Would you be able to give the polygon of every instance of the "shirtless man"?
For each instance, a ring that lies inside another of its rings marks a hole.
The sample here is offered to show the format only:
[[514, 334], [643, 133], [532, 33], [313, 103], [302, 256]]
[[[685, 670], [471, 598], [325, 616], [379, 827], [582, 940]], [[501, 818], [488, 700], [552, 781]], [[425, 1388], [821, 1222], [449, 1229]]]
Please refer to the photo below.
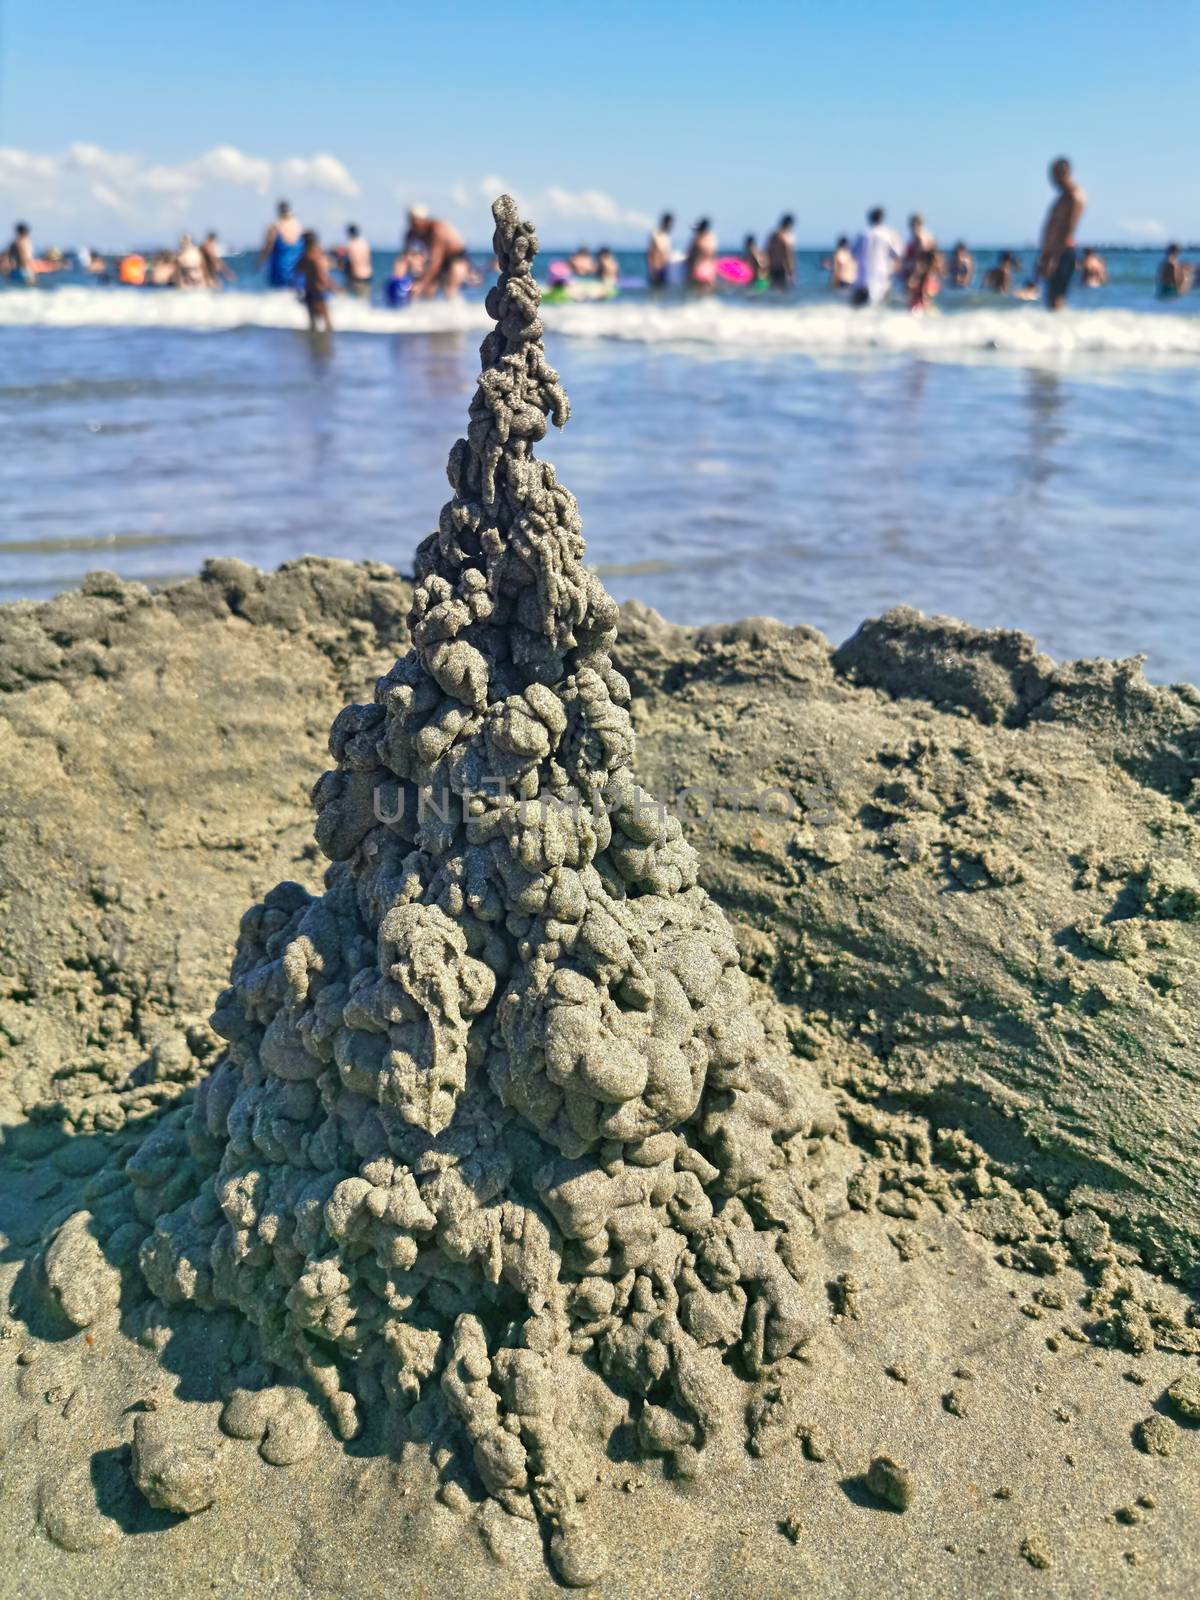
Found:
[[666, 288], [672, 255], [671, 233], [675, 222], [674, 215], [668, 212], [661, 215], [658, 227], [651, 235], [646, 254], [647, 279], [650, 287], [656, 289]]
[[781, 217], [778, 225], [768, 239], [767, 249], [768, 276], [771, 287], [780, 290], [792, 289], [795, 285], [796, 273], [795, 250], [793, 231], [794, 219], [790, 213]]
[[426, 298], [434, 296], [440, 288], [448, 299], [457, 297], [464, 283], [469, 280], [470, 270], [463, 239], [448, 222], [430, 217], [424, 206], [414, 205], [408, 210], [408, 228], [405, 243], [407, 249], [419, 242], [426, 254], [426, 269], [413, 286], [413, 298]]
[[31, 285], [36, 279], [35, 258], [29, 226], [23, 222], [18, 222], [15, 227], [14, 237], [8, 249], [8, 274], [13, 282]]
[[373, 272], [370, 246], [355, 223], [347, 225], [347, 243], [345, 249], [345, 273], [347, 284], [351, 291], [360, 296], [369, 296]]
[[975, 262], [964, 241], [959, 241], [955, 246], [950, 267], [949, 282], [952, 287], [960, 289], [969, 288], [974, 278]]
[[200, 248], [204, 263], [208, 287], [215, 289], [219, 287], [222, 280], [229, 282], [236, 282], [236, 274], [224, 261], [216, 231], [210, 231]]
[[573, 275], [578, 278], [589, 278], [597, 275], [597, 262], [588, 248], [581, 245], [568, 259], [568, 264]]
[[1011, 251], [1005, 250], [1000, 255], [994, 265], [985, 272], [983, 280], [983, 287], [990, 292], [1000, 294], [1007, 294], [1012, 291], [1013, 275], [1017, 265], [1016, 259]]
[[180, 236], [179, 247], [175, 255], [173, 284], [176, 288], [189, 290], [207, 287], [206, 267], [203, 254], [187, 232]]
[[329, 297], [334, 289], [326, 256], [320, 247], [318, 235], [311, 230], [303, 234], [303, 250], [299, 265], [299, 276], [304, 304], [309, 315], [310, 329], [315, 332], [321, 330], [332, 332], [332, 324], [329, 309]]
[[1187, 292], [1191, 284], [1192, 276], [1192, 269], [1190, 265], [1181, 261], [1179, 244], [1172, 242], [1167, 246], [1157, 272], [1156, 291], [1160, 298], [1173, 298]]
[[1058, 310], [1065, 302], [1076, 265], [1075, 233], [1086, 204], [1086, 196], [1073, 177], [1069, 160], [1060, 156], [1051, 166], [1049, 176], [1058, 193], [1047, 214], [1042, 232], [1039, 257], [1035, 269], [1035, 277], [1045, 283], [1046, 304], [1050, 310]]

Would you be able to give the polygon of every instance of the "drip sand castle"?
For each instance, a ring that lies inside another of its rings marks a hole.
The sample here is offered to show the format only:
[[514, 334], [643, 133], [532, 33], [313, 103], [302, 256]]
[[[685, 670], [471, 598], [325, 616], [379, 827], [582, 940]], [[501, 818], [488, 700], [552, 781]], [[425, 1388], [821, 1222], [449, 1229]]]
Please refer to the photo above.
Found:
[[[502, 269], [467, 436], [450, 453], [451, 498], [407, 582], [388, 568], [309, 558], [267, 575], [227, 560], [160, 592], [95, 573], [78, 593], [0, 608], [0, 896], [0, 1544], [22, 1594], [396, 1594], [529, 1596], [594, 1582], [598, 1595], [861, 1595], [866, 1571], [883, 1593], [1190, 1594], [1200, 1567], [1193, 1512], [1200, 1489], [1197, 1284], [1200, 693], [1147, 685], [1134, 663], [1052, 663], [1027, 638], [895, 610], [842, 645], [765, 620], [675, 629], [632, 603], [622, 616], [586, 568], [575, 502], [533, 450], [568, 408], [542, 350], [531, 229], [501, 200], [495, 242]], [[720, 805], [689, 835], [634, 781], [631, 682], [648, 789], [799, 789], [803, 803], [779, 827]]]
[[228, 1051], [197, 1091], [184, 1151], [173, 1129], [151, 1137], [128, 1166], [152, 1234], [140, 1251], [144, 1277], [162, 1302], [236, 1308], [256, 1326], [269, 1359], [305, 1373], [345, 1439], [385, 1412], [394, 1436], [440, 1443], [511, 1514], [542, 1519], [559, 1576], [586, 1584], [604, 1569], [580, 1508], [617, 1433], [688, 1478], [703, 1472], [706, 1446], [804, 1344], [814, 1321], [804, 1262], [830, 1168], [819, 1149], [835, 1118], [809, 1067], [792, 1058], [778, 1023], [755, 1007], [727, 921], [702, 888], [680, 825], [634, 782], [629, 687], [610, 661], [618, 611], [586, 567], [576, 502], [533, 449], [569, 407], [542, 347], [533, 231], [504, 197], [494, 207], [499, 275], [467, 437], [449, 453], [450, 500], [417, 557], [409, 652], [378, 682], [374, 703], [345, 707], [329, 736], [337, 767], [316, 785], [317, 841], [332, 863], [319, 898], [285, 882], [244, 916], [232, 976], [213, 1017]]

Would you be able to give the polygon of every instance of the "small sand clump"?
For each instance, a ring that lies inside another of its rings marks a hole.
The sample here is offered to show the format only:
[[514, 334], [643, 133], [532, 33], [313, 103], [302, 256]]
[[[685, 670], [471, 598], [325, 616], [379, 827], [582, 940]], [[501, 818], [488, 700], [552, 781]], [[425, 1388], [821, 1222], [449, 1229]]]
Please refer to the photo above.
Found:
[[1146, 1454], [1169, 1458], [1174, 1452], [1177, 1444], [1179, 1429], [1169, 1418], [1157, 1413], [1152, 1413], [1136, 1425], [1134, 1432], [1137, 1445]]
[[134, 1428], [130, 1475], [150, 1505], [158, 1509], [185, 1515], [193, 1515], [210, 1507], [218, 1496], [222, 1441], [198, 1442], [190, 1418], [177, 1410], [151, 1411], [137, 1417]]
[[1169, 1385], [1166, 1392], [1166, 1399], [1177, 1414], [1189, 1422], [1200, 1422], [1200, 1374], [1190, 1372], [1182, 1375]]
[[[315, 785], [316, 839], [330, 861], [322, 896], [283, 882], [244, 915], [231, 979], [212, 1020], [228, 1048], [198, 1089], [185, 1136], [165, 1123], [128, 1163], [140, 1214], [154, 1229], [141, 1251], [142, 1273], [163, 1303], [237, 1309], [257, 1330], [266, 1359], [305, 1377], [346, 1439], [373, 1428], [389, 1448], [419, 1440], [444, 1463], [443, 1476], [545, 1525], [553, 1565], [569, 1585], [594, 1582], [605, 1560], [579, 1510], [619, 1429], [635, 1455], [664, 1457], [680, 1476], [702, 1473], [709, 1444], [810, 1337], [825, 1296], [805, 1288], [804, 1252], [839, 1169], [824, 1158], [837, 1119], [811, 1068], [791, 1055], [780, 1019], [754, 999], [727, 921], [697, 882], [697, 862], [680, 829], [634, 781], [629, 685], [611, 664], [617, 609], [584, 561], [576, 503], [532, 448], [569, 409], [542, 349], [532, 230], [506, 198], [494, 207], [499, 274], [467, 436], [450, 451], [451, 498], [417, 556], [408, 653], [378, 681], [373, 702], [344, 708], [329, 736], [336, 767]], [[152, 1504], [195, 1512], [215, 1495], [216, 1459], [172, 1456], [154, 1418], [138, 1419], [136, 1478]], [[313, 1444], [306, 1400], [267, 1414], [243, 1397], [225, 1408], [226, 1431], [259, 1437], [266, 1460], [298, 1459]]]
[[915, 1492], [915, 1484], [911, 1471], [888, 1456], [881, 1455], [872, 1459], [866, 1475], [866, 1485], [874, 1495], [898, 1511], [903, 1512], [910, 1508]]

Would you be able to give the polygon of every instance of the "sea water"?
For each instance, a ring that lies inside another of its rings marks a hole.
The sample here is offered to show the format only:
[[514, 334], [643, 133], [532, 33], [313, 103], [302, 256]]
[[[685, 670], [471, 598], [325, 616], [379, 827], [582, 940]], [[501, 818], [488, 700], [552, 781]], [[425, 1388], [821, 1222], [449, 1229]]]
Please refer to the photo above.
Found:
[[[1200, 293], [1164, 305], [1152, 295], [1156, 252], [1112, 253], [1109, 288], [1074, 292], [1068, 311], [945, 289], [937, 314], [914, 316], [900, 305], [857, 312], [826, 290], [816, 254], [801, 256], [799, 290], [787, 296], [722, 293], [699, 301], [627, 288], [610, 303], [546, 306], [547, 345], [575, 407], [571, 424], [543, 447], [581, 503], [591, 558], [618, 599], [635, 595], [681, 623], [763, 614], [815, 625], [839, 641], [863, 618], [901, 602], [987, 626], [1023, 627], [1055, 656], [1145, 654], [1152, 679], [1200, 681], [1197, 454], [1200, 449]], [[240, 282], [218, 294], [99, 287], [65, 275], [37, 288], [0, 291], [0, 598], [45, 597], [99, 566], [153, 582], [191, 573], [207, 555], [235, 555], [267, 567], [306, 552], [384, 559], [404, 569], [446, 497], [445, 453], [464, 425], [487, 321], [479, 290], [456, 304], [424, 303], [393, 311], [346, 295], [334, 298], [335, 340], [311, 339], [294, 295], [260, 290], [250, 257], [232, 259]]]

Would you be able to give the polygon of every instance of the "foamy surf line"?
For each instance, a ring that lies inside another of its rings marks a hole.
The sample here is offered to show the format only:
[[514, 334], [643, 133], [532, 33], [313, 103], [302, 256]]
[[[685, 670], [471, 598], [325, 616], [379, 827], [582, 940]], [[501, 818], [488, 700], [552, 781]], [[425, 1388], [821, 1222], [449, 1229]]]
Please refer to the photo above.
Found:
[[[741, 306], [712, 301], [692, 304], [632, 302], [543, 307], [543, 319], [549, 332], [563, 337], [665, 346], [690, 346], [731, 355], [805, 354], [826, 359], [880, 353], [959, 362], [993, 358], [1030, 362], [1099, 359], [1110, 362], [1200, 361], [1200, 317], [1186, 311], [1169, 314], [1128, 310], [1067, 310], [1051, 317], [1039, 306], [973, 309], [917, 318], [899, 308], [856, 312], [845, 306]], [[92, 328], [216, 332], [248, 328], [304, 330], [307, 316], [295, 297], [287, 293], [131, 291], [90, 287], [68, 288], [0, 293], [0, 327]], [[490, 325], [479, 301], [421, 304], [390, 310], [339, 297], [334, 303], [335, 321], [340, 332], [382, 336], [481, 333]]]

